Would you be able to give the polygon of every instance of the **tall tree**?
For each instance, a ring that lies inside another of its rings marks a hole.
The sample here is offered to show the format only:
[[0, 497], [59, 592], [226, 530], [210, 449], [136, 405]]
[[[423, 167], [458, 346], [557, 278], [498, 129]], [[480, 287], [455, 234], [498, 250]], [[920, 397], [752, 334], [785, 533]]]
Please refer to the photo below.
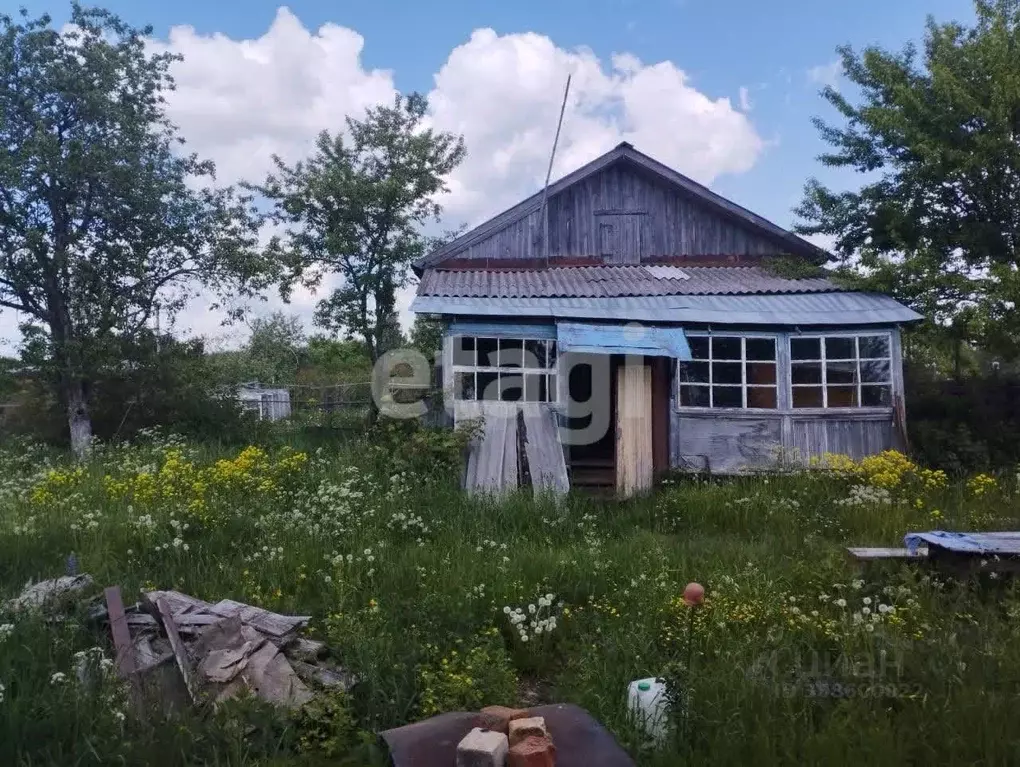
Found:
[[466, 155], [462, 138], [446, 132], [436, 132], [424, 124], [429, 103], [421, 94], [397, 95], [392, 106], [372, 107], [362, 120], [347, 118], [345, 131], [333, 135], [324, 131], [318, 137], [312, 157], [291, 167], [275, 156], [276, 169], [257, 190], [276, 203], [273, 218], [287, 230], [270, 245], [269, 252], [285, 266], [284, 294], [298, 282], [317, 287], [326, 275], [338, 275], [341, 285], [318, 304], [315, 323], [334, 332], [360, 337], [365, 343], [373, 362], [399, 342], [400, 332], [396, 308], [396, 290], [406, 284], [410, 262], [423, 253], [425, 241], [420, 228], [442, 212], [435, 196], [446, 190], [445, 178]]
[[72, 446], [79, 455], [87, 449], [91, 436], [89, 409], [90, 380], [120, 342], [141, 331], [156, 310], [172, 315], [201, 283], [216, 288], [251, 284], [261, 271], [252, 255], [257, 230], [245, 202], [228, 191], [201, 187], [213, 177], [213, 166], [181, 151], [182, 142], [165, 112], [165, 93], [174, 86], [169, 71], [174, 55], [148, 53], [145, 40], [152, 30], [131, 28], [110, 12], [73, 5], [69, 28], [57, 32], [46, 15], [39, 18], [0, 16], [0, 178], [0, 307], [22, 312], [41, 330], [53, 375], [67, 413]]
[[928, 20], [921, 54], [910, 44], [899, 54], [868, 47], [860, 54], [847, 47], [839, 49], [846, 78], [856, 87], [856, 103], [831, 86], [821, 94], [842, 115], [843, 125], [830, 125], [816, 118], [815, 125], [832, 150], [819, 158], [828, 167], [852, 169], [866, 178], [858, 191], [834, 191], [811, 179], [798, 212], [803, 220], [799, 232], [832, 236], [843, 266], [865, 286], [889, 291], [929, 317], [929, 331], [943, 334], [953, 324], [952, 337], [969, 339], [1010, 357], [1020, 352], [1020, 317], [1014, 308], [1020, 297], [1020, 0], [975, 0], [976, 22], [972, 27]]

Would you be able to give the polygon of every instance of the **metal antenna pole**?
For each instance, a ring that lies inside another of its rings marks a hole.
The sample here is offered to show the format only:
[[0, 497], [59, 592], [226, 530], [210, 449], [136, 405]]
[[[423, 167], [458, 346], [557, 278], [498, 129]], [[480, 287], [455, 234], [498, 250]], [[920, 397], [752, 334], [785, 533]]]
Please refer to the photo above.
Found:
[[549, 185], [556, 151], [560, 134], [572, 76], [568, 74], [552, 149], [543, 190], [542, 207], [543, 231], [543, 245], [545, 264], [548, 268], [550, 255], [548, 210], [547, 206]]

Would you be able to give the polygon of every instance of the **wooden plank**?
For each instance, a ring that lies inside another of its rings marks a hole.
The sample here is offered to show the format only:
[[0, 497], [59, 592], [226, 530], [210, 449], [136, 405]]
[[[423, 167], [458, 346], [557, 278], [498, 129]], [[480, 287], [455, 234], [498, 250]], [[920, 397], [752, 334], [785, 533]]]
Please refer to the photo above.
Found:
[[911, 553], [907, 548], [859, 547], [847, 547], [847, 551], [852, 558], [861, 561], [892, 560], [912, 560], [925, 558], [925, 555], [918, 552]]
[[617, 494], [625, 498], [650, 489], [653, 483], [651, 370], [649, 366], [630, 359], [617, 370], [617, 462]]
[[161, 597], [156, 600], [156, 606], [163, 623], [164, 628], [177, 664], [192, 702], [198, 703], [199, 699], [198, 691], [191, 670], [189, 657], [181, 639], [172, 612], [172, 602], [166, 597]]
[[676, 362], [671, 358], [658, 357], [654, 359], [652, 371], [652, 434], [653, 476], [659, 476], [669, 469], [669, 439], [671, 386], [672, 378], [671, 371]]
[[108, 616], [115, 649], [115, 665], [120, 676], [127, 677], [135, 670], [135, 654], [123, 605], [121, 593], [119, 586], [106, 587], [104, 594], [108, 612]]
[[214, 616], [218, 616], [215, 622], [222, 618], [236, 617], [241, 621], [248, 624], [262, 633], [272, 637], [281, 637], [296, 630], [311, 620], [311, 616], [291, 616], [283, 615], [232, 600], [226, 599], [210, 606], [209, 610]]
[[523, 407], [523, 416], [525, 428], [525, 450], [535, 495], [550, 491], [557, 494], [566, 494], [569, 489], [568, 475], [555, 412], [547, 404]]
[[470, 448], [465, 484], [465, 489], [470, 493], [497, 493], [516, 488], [519, 483], [519, 472], [517, 452], [517, 406], [512, 403], [500, 402], [478, 402], [478, 409], [484, 419], [483, 431]]

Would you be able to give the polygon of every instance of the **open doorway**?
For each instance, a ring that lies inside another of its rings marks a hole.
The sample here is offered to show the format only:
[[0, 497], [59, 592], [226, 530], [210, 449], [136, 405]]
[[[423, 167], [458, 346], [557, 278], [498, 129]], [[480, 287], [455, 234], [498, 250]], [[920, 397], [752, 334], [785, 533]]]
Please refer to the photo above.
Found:
[[572, 486], [611, 490], [616, 484], [616, 377], [614, 372], [618, 362], [608, 355], [572, 354], [568, 364], [567, 384], [569, 395], [565, 416], [565, 424], [571, 436], [568, 446], [568, 462]]

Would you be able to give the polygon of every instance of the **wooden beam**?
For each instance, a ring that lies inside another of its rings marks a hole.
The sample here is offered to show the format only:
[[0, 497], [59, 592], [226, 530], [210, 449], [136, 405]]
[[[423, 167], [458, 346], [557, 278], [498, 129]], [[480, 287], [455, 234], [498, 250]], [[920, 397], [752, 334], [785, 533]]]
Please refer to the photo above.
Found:
[[124, 610], [120, 586], [112, 586], [105, 588], [104, 593], [108, 612], [108, 616], [115, 649], [115, 665], [120, 676], [125, 678], [135, 671], [135, 655], [127, 618]]
[[178, 667], [180, 671], [191, 700], [196, 704], [199, 699], [198, 692], [191, 671], [189, 657], [181, 639], [170, 607], [166, 599], [161, 597], [156, 600], [156, 606], [161, 618]]

